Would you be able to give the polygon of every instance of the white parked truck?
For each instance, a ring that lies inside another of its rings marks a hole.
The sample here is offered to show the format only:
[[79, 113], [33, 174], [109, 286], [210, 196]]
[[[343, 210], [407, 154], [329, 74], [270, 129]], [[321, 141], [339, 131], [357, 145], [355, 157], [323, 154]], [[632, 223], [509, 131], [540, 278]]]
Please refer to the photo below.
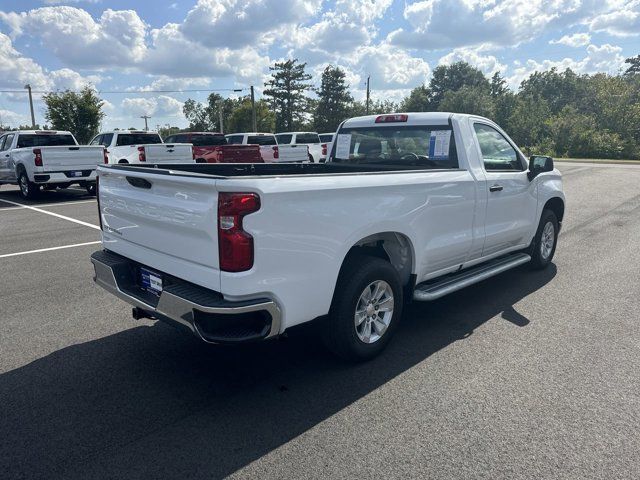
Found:
[[103, 145], [106, 149], [106, 163], [132, 164], [141, 163], [194, 163], [192, 143], [177, 143], [165, 144], [159, 134], [155, 132], [122, 130], [100, 133], [91, 140], [90, 145]]
[[317, 132], [283, 132], [275, 135], [279, 145], [307, 145], [309, 152], [309, 161], [313, 163], [325, 162], [327, 154], [327, 144], [321, 142], [320, 137]]
[[73, 135], [67, 131], [39, 130], [25, 130], [6, 133], [0, 137], [0, 184], [19, 184], [21, 195], [25, 198], [35, 198], [42, 187], [46, 189], [65, 188], [74, 183], [86, 188], [89, 194], [95, 194], [96, 167], [104, 161], [104, 148], [100, 146], [80, 146]]
[[229, 144], [246, 145], [258, 144], [260, 148], [262, 158], [265, 163], [297, 163], [309, 161], [308, 152], [307, 146], [290, 145], [279, 145], [274, 134], [268, 133], [238, 133], [225, 135]]
[[207, 343], [235, 343], [276, 337], [292, 326], [319, 319], [326, 344], [341, 356], [355, 360], [371, 358], [382, 350], [397, 328], [406, 300], [430, 301], [523, 264], [542, 269], [552, 261], [565, 208], [561, 175], [550, 157], [534, 156], [528, 160], [504, 131], [493, 122], [483, 117], [438, 112], [395, 114], [353, 118], [340, 125], [327, 164], [209, 164], [148, 168], [115, 165], [99, 167], [99, 205], [104, 249], [92, 254], [96, 283], [134, 306], [134, 317], [152, 317], [186, 328]]

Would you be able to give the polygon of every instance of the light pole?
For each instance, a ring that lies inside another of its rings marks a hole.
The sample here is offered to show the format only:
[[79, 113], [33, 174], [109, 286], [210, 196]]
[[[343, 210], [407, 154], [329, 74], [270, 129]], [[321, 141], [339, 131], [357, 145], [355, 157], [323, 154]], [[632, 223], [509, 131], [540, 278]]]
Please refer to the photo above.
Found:
[[152, 118], [151, 117], [147, 115], [142, 115], [144, 116], [140, 116], [140, 118], [144, 119], [145, 123], [145, 131], [148, 131], [148, 119]]
[[254, 87], [252, 84], [250, 88], [251, 96], [252, 116], [252, 127], [254, 132], [257, 132], [257, 126], [256, 111], [255, 104]]
[[26, 84], [24, 88], [28, 89], [28, 93], [30, 108], [31, 118], [32, 124], [32, 128], [35, 129], [36, 128], [33, 103], [31, 84]]

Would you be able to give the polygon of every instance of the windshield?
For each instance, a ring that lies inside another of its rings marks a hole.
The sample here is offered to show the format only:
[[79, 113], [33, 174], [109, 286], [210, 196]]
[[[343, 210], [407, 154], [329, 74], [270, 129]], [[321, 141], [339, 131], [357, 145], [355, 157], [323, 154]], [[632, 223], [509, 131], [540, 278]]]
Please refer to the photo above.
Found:
[[440, 126], [403, 126], [348, 128], [343, 128], [337, 134], [332, 154], [332, 162], [363, 165], [368, 164], [425, 168], [458, 168], [458, 163], [453, 132], [447, 124]]
[[163, 142], [158, 134], [118, 134], [117, 142], [117, 146], [137, 145], [150, 144], [159, 144]]
[[66, 134], [67, 135], [45, 134], [36, 134], [30, 135], [20, 134], [18, 138], [17, 147], [22, 148], [45, 146], [73, 146], [77, 145], [72, 135]]

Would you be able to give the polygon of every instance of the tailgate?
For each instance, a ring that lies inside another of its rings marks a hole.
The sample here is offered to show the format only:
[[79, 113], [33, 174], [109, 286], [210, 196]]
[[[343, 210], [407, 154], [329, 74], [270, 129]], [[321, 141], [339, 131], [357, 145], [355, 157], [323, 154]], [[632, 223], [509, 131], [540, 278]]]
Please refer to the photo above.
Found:
[[71, 170], [94, 170], [98, 164], [102, 164], [104, 160], [103, 153], [105, 147], [99, 146], [56, 146], [48, 147], [38, 147], [41, 151], [43, 162], [43, 172], [47, 172]]
[[226, 163], [260, 163], [263, 161], [261, 155], [259, 146], [255, 145], [237, 145], [226, 145], [222, 146], [223, 162]]
[[145, 146], [146, 162], [149, 163], [194, 163], [191, 144], [155, 144]]
[[279, 157], [278, 162], [303, 162], [309, 160], [308, 153], [308, 147], [305, 145], [288, 145], [279, 145]]
[[218, 291], [220, 287], [217, 228], [217, 199], [216, 178], [208, 178], [174, 175], [166, 173], [155, 173], [100, 167], [99, 172], [99, 201], [103, 230], [103, 246], [109, 250], [153, 268]]

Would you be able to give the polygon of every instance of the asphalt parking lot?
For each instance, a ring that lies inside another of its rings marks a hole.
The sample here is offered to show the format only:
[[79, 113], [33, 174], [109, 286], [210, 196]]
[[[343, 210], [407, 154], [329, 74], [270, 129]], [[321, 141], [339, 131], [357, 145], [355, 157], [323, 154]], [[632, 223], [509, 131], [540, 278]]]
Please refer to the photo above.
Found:
[[331, 357], [316, 341], [313, 329], [302, 329], [281, 340], [239, 348], [208, 347], [164, 324], [132, 320], [129, 307], [93, 284], [89, 255], [99, 247], [95, 200], [80, 189], [46, 193], [36, 202], [23, 202], [15, 187], [0, 187], [0, 478], [218, 478], [231, 475], [240, 478], [640, 478], [640, 166], [573, 164], [559, 164], [564, 174], [568, 206], [554, 265], [539, 273], [520, 268], [430, 304], [416, 304], [406, 312], [401, 329], [384, 355], [364, 365], [347, 365]]

